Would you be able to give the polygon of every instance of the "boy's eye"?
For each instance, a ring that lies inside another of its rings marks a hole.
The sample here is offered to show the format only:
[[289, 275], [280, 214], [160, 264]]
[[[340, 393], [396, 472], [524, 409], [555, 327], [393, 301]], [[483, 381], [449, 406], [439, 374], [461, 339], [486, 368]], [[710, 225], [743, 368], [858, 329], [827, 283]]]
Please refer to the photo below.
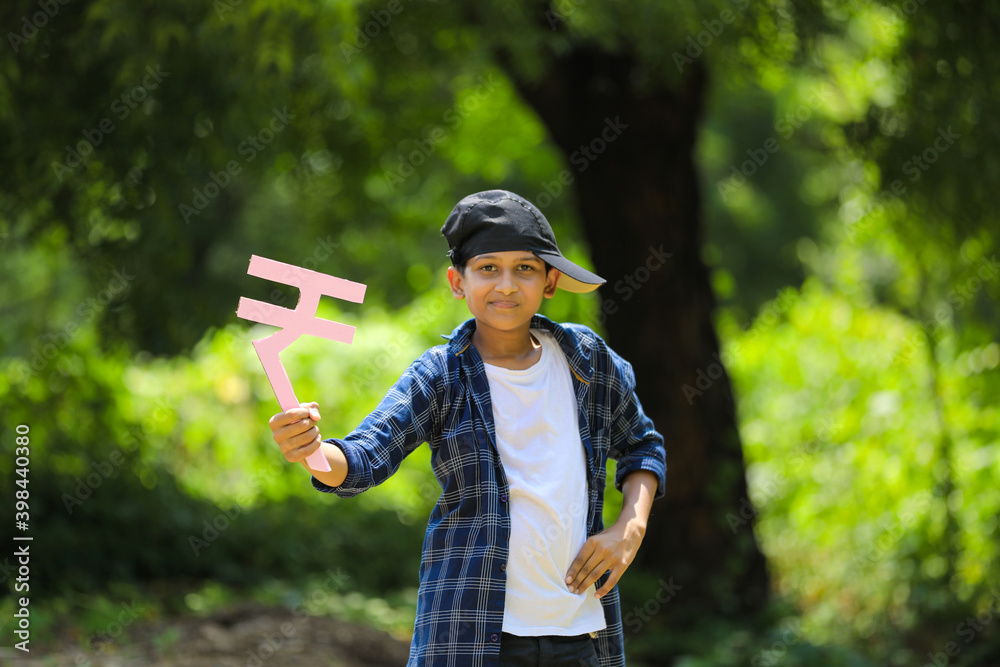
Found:
[[[497, 266], [493, 264], [486, 264], [478, 267], [478, 271], [489, 272], [496, 272], [499, 270]], [[536, 267], [530, 264], [522, 264], [517, 266], [517, 270], [522, 272], [529, 271], [534, 271]]]

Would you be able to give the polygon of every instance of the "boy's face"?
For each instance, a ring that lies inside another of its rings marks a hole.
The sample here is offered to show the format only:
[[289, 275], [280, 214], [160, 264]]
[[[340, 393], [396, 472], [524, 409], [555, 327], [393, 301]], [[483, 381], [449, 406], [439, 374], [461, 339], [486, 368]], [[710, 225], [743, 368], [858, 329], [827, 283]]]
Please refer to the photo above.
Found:
[[454, 267], [448, 268], [448, 276], [454, 297], [466, 300], [470, 311], [477, 321], [477, 328], [485, 333], [489, 330], [509, 331], [527, 325], [533, 315], [537, 313], [543, 298], [552, 298], [561, 272], [551, 267], [546, 275], [545, 262], [529, 251], [504, 251], [478, 255], [469, 259], [463, 273]]

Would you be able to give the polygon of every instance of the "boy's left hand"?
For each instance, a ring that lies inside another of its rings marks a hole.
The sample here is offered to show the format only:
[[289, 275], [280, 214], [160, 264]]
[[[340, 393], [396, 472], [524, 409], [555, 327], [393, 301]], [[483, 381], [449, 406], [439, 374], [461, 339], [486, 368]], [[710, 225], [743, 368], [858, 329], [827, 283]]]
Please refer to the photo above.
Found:
[[652, 472], [645, 470], [636, 470], [627, 475], [622, 485], [623, 497], [622, 511], [614, 525], [588, 539], [571, 565], [564, 581], [572, 593], [584, 593], [606, 572], [610, 571], [610, 576], [601, 588], [596, 591], [595, 597], [599, 599], [611, 591], [634, 559], [645, 533], [652, 502], [657, 489], [658, 479]]
[[634, 520], [618, 521], [612, 526], [588, 539], [571, 565], [565, 580], [570, 591], [574, 593], [581, 593], [589, 589], [609, 569], [612, 573], [602, 587], [597, 590], [595, 596], [599, 599], [611, 591], [634, 559], [645, 533], [645, 523]]

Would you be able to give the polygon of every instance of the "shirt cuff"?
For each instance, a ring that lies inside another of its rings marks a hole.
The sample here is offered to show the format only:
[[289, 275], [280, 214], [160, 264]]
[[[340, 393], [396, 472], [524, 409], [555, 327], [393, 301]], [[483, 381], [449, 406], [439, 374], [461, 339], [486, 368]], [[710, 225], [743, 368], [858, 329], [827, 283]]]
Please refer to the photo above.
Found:
[[615, 486], [621, 492], [625, 478], [631, 473], [640, 470], [645, 470], [655, 474], [658, 481], [657, 488], [653, 499], [655, 500], [665, 495], [666, 469], [666, 463], [662, 448], [656, 448], [660, 450], [658, 456], [655, 452], [637, 456], [635, 452], [617, 463]]
[[321, 492], [334, 494], [342, 498], [354, 497], [372, 486], [370, 480], [366, 480], [363, 471], [366, 470], [365, 463], [357, 447], [352, 446], [342, 440], [334, 438], [329, 438], [323, 441], [328, 442], [340, 448], [344, 453], [347, 463], [347, 476], [340, 486], [332, 487], [312, 476], [311, 481], [314, 488]]

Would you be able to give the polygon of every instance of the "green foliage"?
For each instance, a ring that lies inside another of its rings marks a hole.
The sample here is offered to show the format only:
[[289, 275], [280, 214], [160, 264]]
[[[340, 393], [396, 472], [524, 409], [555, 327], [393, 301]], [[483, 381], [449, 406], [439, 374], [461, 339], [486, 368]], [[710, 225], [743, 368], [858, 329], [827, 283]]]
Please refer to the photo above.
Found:
[[[753, 505], [759, 513], [755, 527], [773, 568], [778, 593], [802, 602], [804, 632], [815, 642], [849, 645], [855, 636], [872, 659], [903, 655], [925, 643], [929, 651], [953, 638], [947, 634], [969, 611], [987, 608], [998, 575], [996, 529], [1000, 498], [995, 490], [997, 423], [992, 397], [1000, 389], [993, 369], [1000, 361], [995, 342], [978, 352], [983, 360], [975, 373], [947, 351], [933, 361], [920, 328], [891, 310], [854, 304], [809, 278], [799, 293], [771, 303], [744, 333], [733, 319], [719, 322], [729, 341], [725, 349], [739, 398], [742, 437], [749, 462], [747, 472]], [[729, 517], [735, 530], [749, 529], [739, 507]], [[953, 544], [948, 527], [956, 521], [958, 536]], [[944, 343], [954, 343], [954, 336], [946, 333]]]

